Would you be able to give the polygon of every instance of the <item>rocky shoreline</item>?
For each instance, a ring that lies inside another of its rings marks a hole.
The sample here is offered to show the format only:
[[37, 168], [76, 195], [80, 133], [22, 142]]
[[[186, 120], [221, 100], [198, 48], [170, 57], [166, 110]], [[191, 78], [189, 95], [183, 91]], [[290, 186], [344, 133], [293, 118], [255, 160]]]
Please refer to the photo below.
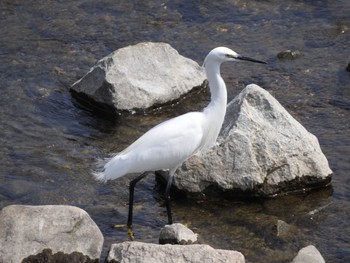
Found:
[[[60, 263], [99, 263], [104, 240], [102, 233], [95, 223], [85, 211], [77, 207], [56, 205], [36, 206], [11, 205], [2, 209], [0, 213], [0, 263], [16, 263], [20, 262], [27, 263], [41, 262]], [[128, 241], [111, 245], [108, 255], [104, 262], [113, 263], [117, 262], [124, 263], [129, 262], [178, 263], [211, 262], [244, 263], [245, 259], [243, 254], [237, 251], [216, 249], [204, 244], [196, 244], [197, 235], [181, 224], [174, 224], [163, 228], [159, 244], [155, 244], [132, 241]], [[320, 263], [325, 262], [321, 254], [313, 245], [309, 245], [298, 252], [292, 263], [316, 262]], [[173, 244], [164, 244], [165, 240]]]

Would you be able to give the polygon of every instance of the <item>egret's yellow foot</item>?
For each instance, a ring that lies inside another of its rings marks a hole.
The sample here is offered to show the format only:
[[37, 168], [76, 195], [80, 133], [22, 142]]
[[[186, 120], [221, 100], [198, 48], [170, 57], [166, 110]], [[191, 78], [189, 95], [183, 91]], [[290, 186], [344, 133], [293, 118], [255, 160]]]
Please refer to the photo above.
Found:
[[114, 224], [113, 228], [127, 228], [128, 234], [131, 241], [135, 240], [134, 239], [134, 234], [132, 230], [132, 226], [129, 226], [125, 224], [123, 224], [117, 225], [119, 224], [115, 225]]
[[131, 241], [135, 240], [134, 239], [134, 234], [131, 226], [128, 226], [128, 234]]
[[129, 227], [125, 224], [117, 224], [112, 227], [114, 228], [127, 228]]

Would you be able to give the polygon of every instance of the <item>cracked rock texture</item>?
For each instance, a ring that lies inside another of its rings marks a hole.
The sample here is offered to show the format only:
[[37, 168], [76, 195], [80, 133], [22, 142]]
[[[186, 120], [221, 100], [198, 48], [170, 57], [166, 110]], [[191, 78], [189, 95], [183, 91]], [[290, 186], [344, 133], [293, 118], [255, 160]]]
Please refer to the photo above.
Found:
[[97, 226], [86, 212], [79, 208], [71, 206], [56, 205], [38, 206], [11, 205], [2, 209], [0, 213], [0, 262], [13, 263], [17, 263], [31, 255], [36, 255], [40, 253], [45, 249], [49, 248], [53, 254], [60, 252], [68, 254], [75, 252], [81, 253], [92, 260], [99, 259], [101, 253], [104, 238], [101, 232]]
[[245, 263], [245, 258], [241, 253], [236, 251], [230, 250], [215, 249], [207, 245], [201, 245], [197, 244], [191, 245], [169, 245], [171, 244], [161, 245], [138, 242], [125, 242], [117, 244], [112, 244], [106, 262], [113, 263], [141, 263], [145, 262], [160, 263], [196, 263], [200, 262], [213, 263]]
[[322, 152], [317, 138], [309, 132], [283, 108], [279, 102], [265, 90], [256, 85], [252, 84], [246, 87], [239, 95], [228, 104], [226, 116], [217, 144], [212, 148], [206, 151], [200, 152], [188, 159], [180, 168], [174, 178], [173, 186], [186, 193], [204, 193], [208, 195], [225, 194], [257, 196], [272, 196], [285, 193], [303, 191], [328, 185], [331, 181], [332, 173], [325, 156]]

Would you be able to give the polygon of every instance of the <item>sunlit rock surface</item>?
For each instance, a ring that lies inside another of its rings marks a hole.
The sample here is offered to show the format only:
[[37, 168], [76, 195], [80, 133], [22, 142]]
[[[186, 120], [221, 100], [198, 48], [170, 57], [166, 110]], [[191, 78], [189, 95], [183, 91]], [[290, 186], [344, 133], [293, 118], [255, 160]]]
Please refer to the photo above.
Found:
[[161, 229], [159, 237], [159, 243], [162, 244], [179, 244], [183, 245], [188, 244], [192, 244], [197, 242], [197, 234], [196, 234], [191, 230], [182, 224], [178, 223], [174, 223], [170, 225], [166, 225]]
[[215, 249], [207, 245], [200, 245], [196, 244], [192, 245], [161, 245], [138, 242], [125, 242], [112, 245], [106, 262], [117, 262], [121, 263], [134, 262], [171, 263], [196, 263], [200, 262], [215, 263], [244, 263], [245, 261], [244, 257], [240, 252], [229, 250]]
[[297, 256], [293, 259], [292, 263], [325, 263], [325, 260], [315, 246], [311, 245], [308, 246], [303, 248], [298, 252]]
[[263, 89], [253, 84], [247, 86], [237, 97], [228, 104], [226, 117], [218, 140], [218, 144], [211, 149], [194, 155], [184, 163], [175, 176], [173, 183], [175, 187], [188, 193], [204, 193], [209, 195], [218, 193], [239, 194], [259, 196], [271, 196], [282, 193], [307, 190], [327, 185], [331, 182], [332, 172], [315, 136], [309, 132], [284, 109], [276, 99]]
[[[56, 205], [40, 206], [11, 205], [2, 209], [0, 213], [0, 262], [13, 263], [18, 263], [27, 257], [27, 262], [31, 262], [29, 256], [32, 256], [45, 253], [48, 255], [56, 254], [52, 257], [58, 257], [62, 258], [64, 252], [67, 257], [84, 259], [84, 262], [98, 262], [101, 254], [104, 239], [100, 230], [87, 213], [83, 210], [77, 207]], [[46, 253], [43, 249], [49, 249], [50, 253]]]
[[158, 104], [162, 104], [176, 99], [189, 91], [194, 87], [202, 85], [206, 78], [204, 71], [195, 61], [182, 56], [168, 44], [164, 43], [157, 43], [147, 42], [119, 49], [107, 56], [103, 58], [82, 78], [72, 85], [71, 90], [75, 97], [84, 101], [95, 102], [98, 106], [116, 110], [145, 109]]

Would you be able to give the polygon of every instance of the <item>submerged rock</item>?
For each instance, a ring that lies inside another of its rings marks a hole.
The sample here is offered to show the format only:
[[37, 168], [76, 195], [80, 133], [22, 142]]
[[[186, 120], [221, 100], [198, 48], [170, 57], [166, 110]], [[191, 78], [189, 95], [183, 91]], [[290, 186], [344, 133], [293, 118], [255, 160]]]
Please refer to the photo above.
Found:
[[228, 250], [215, 249], [207, 245], [199, 245], [197, 244], [185, 246], [179, 245], [161, 245], [138, 242], [125, 242], [112, 245], [107, 258], [106, 262], [115, 262], [122, 263], [133, 262], [172, 263], [196, 263], [200, 262], [215, 263], [244, 263], [245, 261], [244, 257], [240, 252]]
[[237, 196], [238, 194], [258, 196], [271, 196], [282, 193], [307, 190], [327, 185], [331, 183], [332, 172], [328, 165], [328, 161], [322, 152], [317, 138], [309, 132], [284, 109], [276, 99], [271, 96], [268, 92], [256, 85], [252, 84], [247, 86], [235, 99], [228, 104], [226, 117], [216, 146], [204, 152], [200, 152], [187, 160], [180, 168], [175, 176], [173, 185], [178, 189], [186, 193], [204, 193], [208, 195], [215, 195], [225, 193]]
[[297, 256], [293, 259], [292, 263], [325, 263], [325, 261], [320, 253], [315, 246], [311, 245], [308, 246], [303, 248], [298, 252]]
[[183, 245], [196, 243], [197, 241], [197, 234], [194, 234], [193, 231], [188, 228], [182, 224], [178, 223], [173, 223], [175, 224], [167, 225], [161, 229], [159, 239], [159, 243], [162, 244], [179, 244]]
[[298, 232], [298, 229], [293, 225], [291, 225], [282, 220], [277, 220], [276, 229], [276, 235], [281, 238], [286, 239], [292, 238], [293, 236], [297, 236]]
[[34, 260], [39, 259], [51, 254], [53, 258], [62, 258], [66, 253], [66, 259], [78, 259], [71, 262], [98, 262], [102, 249], [104, 237], [97, 226], [85, 211], [77, 207], [56, 205], [40, 206], [11, 205], [2, 209], [0, 213], [0, 262], [13, 263], [17, 263], [26, 258], [27, 262], [40, 262]]
[[168, 44], [147, 42], [119, 49], [107, 56], [103, 58], [82, 78], [72, 85], [71, 90], [74, 96], [82, 101], [87, 101], [95, 103], [99, 107], [111, 110], [121, 110], [144, 109], [148, 108], [157, 104], [162, 104], [177, 99], [182, 95], [188, 92], [194, 87], [202, 85], [206, 78], [204, 71], [195, 61], [182, 56]]

